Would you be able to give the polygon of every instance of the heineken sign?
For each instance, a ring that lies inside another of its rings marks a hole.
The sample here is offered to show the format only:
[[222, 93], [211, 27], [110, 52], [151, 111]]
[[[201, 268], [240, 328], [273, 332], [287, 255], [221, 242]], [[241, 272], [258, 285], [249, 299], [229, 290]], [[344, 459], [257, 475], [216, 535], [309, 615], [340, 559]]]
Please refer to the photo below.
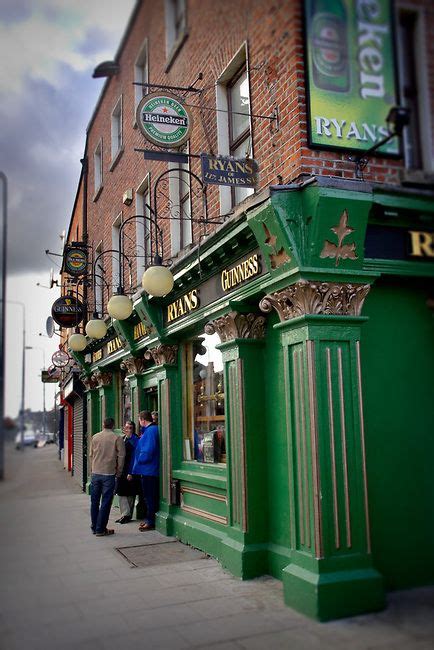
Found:
[[178, 98], [168, 93], [161, 93], [157, 92], [146, 95], [140, 102], [137, 108], [136, 115], [136, 119], [140, 130], [147, 140], [160, 147], [173, 148], [179, 147], [189, 139], [193, 122], [191, 114], [189, 110]]
[[[307, 92], [308, 102], [308, 125], [310, 145], [319, 147], [367, 150], [388, 135], [386, 119], [390, 109], [397, 104], [392, 18], [392, 6], [390, 0], [305, 0]], [[394, 138], [381, 149], [382, 153], [399, 154], [399, 142]]]

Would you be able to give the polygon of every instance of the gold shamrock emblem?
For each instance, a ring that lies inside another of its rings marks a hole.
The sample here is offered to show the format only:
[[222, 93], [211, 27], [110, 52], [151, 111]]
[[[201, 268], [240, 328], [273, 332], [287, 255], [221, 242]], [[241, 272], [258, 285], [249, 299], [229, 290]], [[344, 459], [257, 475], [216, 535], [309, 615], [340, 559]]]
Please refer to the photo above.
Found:
[[348, 214], [346, 208], [342, 214], [338, 225], [331, 228], [331, 231], [334, 232], [337, 237], [338, 241], [337, 245], [327, 240], [325, 240], [323, 248], [320, 255], [321, 258], [332, 258], [336, 259], [335, 265], [338, 266], [340, 259], [357, 259], [358, 257], [355, 251], [355, 243], [343, 244], [343, 240], [355, 230], [348, 226]]

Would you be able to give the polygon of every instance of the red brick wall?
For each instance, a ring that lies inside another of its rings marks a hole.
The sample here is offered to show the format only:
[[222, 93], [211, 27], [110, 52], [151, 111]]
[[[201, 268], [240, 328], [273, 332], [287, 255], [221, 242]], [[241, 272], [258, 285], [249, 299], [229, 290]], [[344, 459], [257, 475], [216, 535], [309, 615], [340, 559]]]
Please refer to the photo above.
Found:
[[[133, 66], [144, 39], [148, 36], [149, 68], [149, 82], [188, 87], [202, 71], [204, 78], [196, 85], [204, 89], [202, 101], [205, 106], [215, 107], [215, 82], [244, 42], [248, 43], [250, 68], [251, 106], [253, 114], [271, 115], [274, 107], [278, 105], [280, 113], [280, 131], [271, 131], [269, 120], [253, 119], [254, 154], [260, 166], [260, 190], [269, 185], [295, 181], [301, 174], [330, 175], [354, 179], [354, 164], [348, 161], [348, 153], [312, 150], [307, 145], [306, 106], [304, 83], [302, 4], [299, 0], [276, 1], [268, 0], [188, 0], [188, 36], [168, 72], [164, 71], [166, 63], [164, 1], [144, 0], [119, 58], [121, 72], [109, 81], [88, 132], [89, 180], [89, 210], [88, 214], [89, 242], [95, 246], [102, 238], [105, 250], [111, 248], [111, 226], [116, 216], [122, 211], [124, 219], [135, 214], [135, 201], [128, 207], [122, 204], [122, 194], [128, 188], [135, 189], [150, 170], [152, 186], [159, 174], [167, 169], [167, 164], [145, 161], [133, 148], [149, 146], [137, 128], [133, 128], [134, 108]], [[190, 144], [191, 153], [217, 151], [216, 112], [193, 109], [195, 123]], [[423, 8], [426, 16], [427, 56], [432, 115], [434, 103], [434, 8], [431, 0], [412, 0], [405, 5]], [[121, 93], [123, 97], [123, 131], [124, 151], [115, 168], [110, 172], [111, 113]], [[365, 179], [380, 182], [398, 182], [402, 162], [374, 156], [365, 171]], [[101, 136], [103, 140], [103, 189], [96, 201], [92, 201], [94, 184], [93, 152]], [[208, 186], [209, 217], [219, 216], [219, 188]], [[165, 253], [169, 255], [168, 221], [162, 221], [165, 232]], [[190, 168], [200, 176], [200, 161], [193, 159]], [[198, 96], [189, 94], [187, 103], [198, 104]], [[200, 212], [198, 200], [193, 199], [194, 217]], [[110, 255], [106, 255], [105, 267], [109, 273], [111, 267]], [[200, 226], [196, 224], [193, 231], [197, 239]], [[163, 215], [165, 206], [161, 203], [159, 210]], [[133, 236], [135, 227], [127, 232]]]

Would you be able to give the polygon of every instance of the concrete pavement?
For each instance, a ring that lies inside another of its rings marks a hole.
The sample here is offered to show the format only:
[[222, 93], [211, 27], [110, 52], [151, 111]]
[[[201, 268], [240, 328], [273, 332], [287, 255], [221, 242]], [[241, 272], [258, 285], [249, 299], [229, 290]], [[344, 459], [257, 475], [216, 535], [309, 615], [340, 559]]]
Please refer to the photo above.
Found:
[[[157, 561], [159, 543], [179, 544], [155, 532], [138, 533], [136, 521], [123, 526], [114, 524], [116, 535], [104, 538], [94, 538], [89, 529], [89, 500], [57, 460], [57, 449], [52, 445], [41, 449], [27, 448], [22, 452], [6, 447], [6, 479], [0, 486], [0, 650], [73, 650], [110, 650], [123, 647], [155, 649], [260, 650], [266, 649], [315, 650], [378, 650], [434, 650], [434, 586], [390, 594], [388, 608], [382, 612], [324, 624], [314, 622], [286, 607], [283, 602], [281, 582], [271, 578], [242, 582], [228, 575], [214, 559], [200, 559], [140, 568], [134, 567], [115, 549], [141, 545], [155, 545]], [[119, 514], [114, 509], [112, 520]]]

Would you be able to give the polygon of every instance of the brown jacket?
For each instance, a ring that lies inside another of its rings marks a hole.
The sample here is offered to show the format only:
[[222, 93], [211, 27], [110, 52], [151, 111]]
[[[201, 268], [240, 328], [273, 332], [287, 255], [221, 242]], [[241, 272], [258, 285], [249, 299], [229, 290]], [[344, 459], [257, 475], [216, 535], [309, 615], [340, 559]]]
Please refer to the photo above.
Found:
[[115, 474], [118, 478], [121, 475], [125, 458], [125, 444], [123, 438], [117, 435], [111, 430], [107, 429], [103, 429], [102, 431], [94, 435], [91, 440], [90, 456], [91, 458], [91, 471], [96, 474], [111, 475]]

